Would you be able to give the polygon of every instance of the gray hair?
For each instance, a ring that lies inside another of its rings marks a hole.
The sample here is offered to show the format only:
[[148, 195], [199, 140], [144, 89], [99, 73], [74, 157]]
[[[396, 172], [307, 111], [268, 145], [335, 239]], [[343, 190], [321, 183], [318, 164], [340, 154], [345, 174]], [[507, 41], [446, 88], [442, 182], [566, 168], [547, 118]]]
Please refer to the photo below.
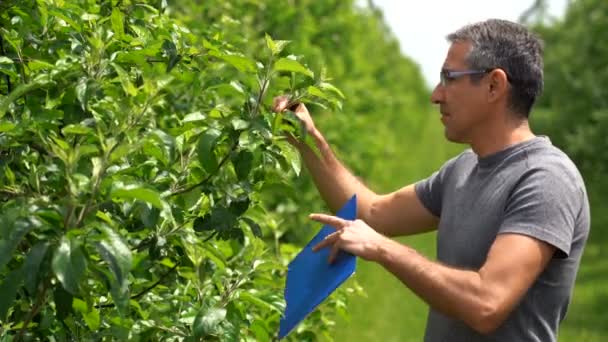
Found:
[[495, 19], [476, 23], [465, 26], [447, 36], [448, 42], [470, 42], [472, 47], [467, 57], [466, 62], [470, 68], [482, 70], [487, 69], [500, 68], [507, 74], [511, 88], [508, 103], [509, 109], [527, 118], [537, 97], [541, 95], [543, 88], [543, 43], [541, 39], [532, 33], [524, 26], [510, 21]]

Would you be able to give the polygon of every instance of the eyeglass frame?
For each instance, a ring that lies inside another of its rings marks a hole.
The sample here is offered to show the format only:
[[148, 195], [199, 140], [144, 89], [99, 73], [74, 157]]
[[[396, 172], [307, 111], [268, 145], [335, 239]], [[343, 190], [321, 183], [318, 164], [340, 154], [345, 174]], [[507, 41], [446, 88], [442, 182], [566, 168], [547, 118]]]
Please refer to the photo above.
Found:
[[497, 68], [487, 68], [489, 69], [467, 70], [458, 70], [442, 69], [440, 72], [440, 84], [445, 87], [450, 81], [453, 81], [461, 77], [468, 75], [478, 75], [485, 74], [492, 71]]

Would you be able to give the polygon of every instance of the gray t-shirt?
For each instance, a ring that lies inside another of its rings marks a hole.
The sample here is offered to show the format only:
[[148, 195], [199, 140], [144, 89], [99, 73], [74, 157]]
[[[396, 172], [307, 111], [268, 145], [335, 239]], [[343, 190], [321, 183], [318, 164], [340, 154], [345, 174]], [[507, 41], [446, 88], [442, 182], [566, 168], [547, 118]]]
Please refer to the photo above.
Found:
[[440, 262], [457, 268], [478, 270], [484, 264], [490, 247], [499, 233], [521, 233], [546, 242], [556, 247], [557, 251], [545, 270], [540, 275], [505, 322], [493, 334], [483, 336], [460, 321], [448, 317], [430, 308], [424, 341], [557, 341], [558, 326], [565, 316], [571, 295], [582, 252], [589, 233], [590, 219], [589, 205], [584, 182], [574, 163], [546, 137], [538, 136], [481, 159], [469, 149], [445, 163], [439, 171], [414, 185], [417, 195], [425, 207], [440, 219], [437, 240], [437, 257]]

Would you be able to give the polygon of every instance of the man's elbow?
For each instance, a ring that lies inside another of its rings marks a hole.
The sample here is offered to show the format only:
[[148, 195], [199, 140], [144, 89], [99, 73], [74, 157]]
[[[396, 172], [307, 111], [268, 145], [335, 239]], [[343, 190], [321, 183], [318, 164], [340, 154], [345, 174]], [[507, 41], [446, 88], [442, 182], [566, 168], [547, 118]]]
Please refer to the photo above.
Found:
[[506, 318], [504, 311], [500, 309], [497, 305], [486, 303], [479, 309], [471, 323], [471, 328], [479, 333], [484, 335], [488, 335], [493, 333], [502, 325]]

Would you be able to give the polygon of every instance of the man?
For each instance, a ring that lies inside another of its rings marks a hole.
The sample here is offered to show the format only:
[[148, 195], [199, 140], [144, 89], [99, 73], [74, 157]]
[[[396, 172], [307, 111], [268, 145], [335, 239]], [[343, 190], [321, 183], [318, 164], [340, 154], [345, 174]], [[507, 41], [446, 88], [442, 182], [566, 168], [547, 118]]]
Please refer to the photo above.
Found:
[[[347, 221], [330, 215], [312, 214], [311, 219], [334, 226], [337, 230], [313, 249], [331, 248], [331, 260], [340, 249], [378, 263], [397, 277], [430, 306], [425, 341], [556, 341], [559, 324], [565, 316], [590, 224], [589, 204], [583, 180], [576, 167], [565, 154], [551, 144], [549, 138], [532, 134], [527, 118], [535, 99], [543, 91], [542, 43], [521, 25], [501, 20], [489, 20], [463, 27], [447, 37], [451, 44], [441, 72], [441, 81], [433, 91], [431, 99], [439, 108], [447, 139], [472, 147], [446, 163], [428, 178], [389, 194], [379, 195], [367, 188], [338, 161], [302, 103], [294, 111], [303, 120], [320, 151], [320, 158], [306, 144], [290, 139], [300, 151], [321, 195], [334, 212], [354, 193], [358, 196], [358, 221]], [[437, 228], [437, 261], [432, 261], [388, 237], [421, 233]], [[286, 97], [277, 97], [274, 104], [275, 111], [293, 108]]]

